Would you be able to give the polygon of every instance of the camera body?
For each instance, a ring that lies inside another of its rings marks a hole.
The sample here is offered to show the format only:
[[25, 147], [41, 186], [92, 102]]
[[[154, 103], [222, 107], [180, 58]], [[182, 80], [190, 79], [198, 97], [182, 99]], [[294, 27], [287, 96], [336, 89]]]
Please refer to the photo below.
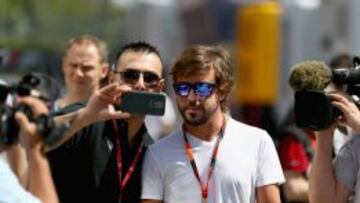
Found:
[[56, 141], [63, 133], [65, 129], [64, 126], [56, 127], [52, 117], [46, 115], [42, 115], [37, 118], [34, 118], [31, 110], [28, 106], [20, 104], [16, 104], [12, 106], [6, 103], [7, 97], [10, 95], [15, 97], [18, 96], [31, 96], [36, 97], [46, 102], [48, 99], [42, 94], [36, 90], [37, 87], [40, 83], [40, 79], [34, 75], [28, 74], [23, 77], [19, 83], [12, 85], [0, 85], [0, 146], [7, 145], [11, 145], [18, 142], [18, 136], [20, 128], [15, 119], [15, 113], [19, 111], [23, 112], [27, 116], [30, 121], [34, 122], [37, 126], [38, 132], [42, 137], [45, 144], [50, 145], [56, 142]]
[[334, 119], [335, 118], [341, 115], [341, 111], [337, 107], [332, 106], [330, 98], [324, 93], [326, 92], [313, 90], [314, 91], [299, 91], [295, 93], [295, 99], [294, 110], [296, 125], [301, 128], [312, 130], [319, 130], [324, 129], [330, 126]]
[[[336, 117], [340, 116], [342, 112], [331, 104], [331, 100], [324, 91], [320, 90], [307, 90], [305, 91], [299, 91], [295, 92], [295, 102], [294, 106], [295, 120], [297, 126], [301, 128], [312, 130], [320, 130], [328, 128], [333, 122]], [[353, 67], [336, 69], [332, 70], [332, 75], [331, 82], [340, 87], [344, 87], [346, 93], [352, 96], [360, 97], [360, 60], [358, 57], [354, 57], [353, 62]]]

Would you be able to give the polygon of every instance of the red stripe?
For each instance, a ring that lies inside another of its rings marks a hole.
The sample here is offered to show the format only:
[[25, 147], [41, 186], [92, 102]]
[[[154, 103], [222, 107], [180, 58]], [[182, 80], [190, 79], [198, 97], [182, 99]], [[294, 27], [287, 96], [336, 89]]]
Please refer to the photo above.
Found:
[[128, 170], [125, 175], [124, 179], [122, 181], [122, 153], [120, 140], [120, 136], [116, 120], [112, 120], [113, 122], [113, 127], [115, 132], [116, 138], [116, 154], [117, 164], [118, 176], [118, 180], [120, 188], [120, 195], [129, 181], [134, 172], [137, 165], [140, 159], [144, 146], [144, 139], [142, 139], [142, 141], [138, 149], [134, 159], [131, 164]]
[[193, 171], [200, 185], [202, 193], [202, 198], [203, 202], [204, 200], [206, 201], [208, 197], [208, 193], [210, 185], [210, 180], [212, 176], [215, 166], [217, 156], [220, 144], [221, 141], [224, 135], [225, 125], [226, 127], [226, 120], [224, 116], [223, 118], [223, 123], [219, 133], [220, 134], [218, 139], [214, 150], [212, 156], [208, 172], [206, 184], [202, 183], [200, 175], [198, 171], [194, 157], [192, 148], [186, 136], [185, 131], [185, 125], [183, 125], [183, 132], [185, 151], [189, 160]]

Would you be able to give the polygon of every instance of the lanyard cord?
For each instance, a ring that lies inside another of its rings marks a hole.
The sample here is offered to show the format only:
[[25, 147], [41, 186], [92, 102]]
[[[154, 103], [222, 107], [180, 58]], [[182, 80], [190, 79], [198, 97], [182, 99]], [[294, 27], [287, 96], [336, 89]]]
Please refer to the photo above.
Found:
[[116, 143], [116, 156], [117, 162], [118, 178], [120, 189], [120, 196], [121, 194], [129, 180], [133, 174], [141, 156], [144, 146], [144, 139], [143, 137], [140, 145], [138, 149], [134, 159], [131, 164], [128, 170], [125, 175], [124, 179], [122, 179], [122, 152], [120, 140], [120, 135], [118, 127], [115, 119], [113, 119], [113, 126], [115, 133], [116, 139], [115, 137]]
[[210, 179], [212, 175], [215, 168], [215, 165], [220, 143], [224, 135], [225, 123], [225, 117], [224, 120], [222, 127], [220, 131], [220, 134], [218, 138], [212, 155], [210, 164], [207, 176], [207, 180], [205, 184], [201, 181], [201, 178], [198, 170], [195, 161], [192, 148], [189, 141], [188, 140], [185, 133], [185, 127], [183, 124], [183, 135], [185, 143], [185, 150], [195, 176], [199, 183], [201, 188], [202, 194], [202, 200], [206, 202], [208, 195], [209, 187], [210, 183]]

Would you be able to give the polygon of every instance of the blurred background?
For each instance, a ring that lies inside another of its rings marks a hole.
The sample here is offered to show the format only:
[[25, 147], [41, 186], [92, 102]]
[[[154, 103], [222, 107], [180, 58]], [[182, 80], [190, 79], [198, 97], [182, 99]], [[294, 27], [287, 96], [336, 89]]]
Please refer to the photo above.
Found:
[[[130, 41], [146, 40], [158, 47], [168, 70], [174, 56], [186, 46], [190, 44], [220, 44], [226, 47], [233, 55], [237, 86], [234, 91], [231, 112], [235, 118], [266, 129], [271, 133], [282, 120], [292, 103], [292, 93], [287, 84], [287, 78], [290, 66], [305, 59], [314, 59], [328, 61], [338, 53], [360, 54], [360, 24], [356, 21], [360, 10], [360, 0], [285, 0], [281, 1], [259, 0], [76, 0], [0, 0], [0, 79], [10, 82], [29, 72], [40, 72], [50, 75], [63, 86], [63, 77], [61, 71], [61, 58], [68, 40], [73, 36], [86, 33], [95, 35], [105, 40], [112, 51], [109, 60], [113, 61], [114, 51], [124, 44]], [[168, 81], [166, 90], [171, 96], [170, 83]]]

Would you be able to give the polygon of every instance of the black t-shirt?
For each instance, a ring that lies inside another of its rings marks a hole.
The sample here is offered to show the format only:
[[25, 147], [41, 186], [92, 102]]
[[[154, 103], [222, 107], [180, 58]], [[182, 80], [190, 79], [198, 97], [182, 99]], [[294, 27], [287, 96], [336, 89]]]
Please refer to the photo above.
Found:
[[[90, 202], [119, 203], [120, 190], [116, 162], [116, 151], [115, 136], [112, 121], [96, 123], [83, 129], [79, 132], [63, 145], [47, 154], [49, 159], [55, 184], [61, 203], [77, 202]], [[120, 140], [122, 151], [122, 162], [123, 166], [122, 175], [124, 177], [144, 137], [146, 145], [152, 142], [144, 125], [143, 125], [134, 138], [133, 145], [129, 146], [127, 135], [127, 123], [123, 121], [119, 120], [117, 122], [120, 134]], [[143, 150], [139, 161], [134, 172], [121, 195], [121, 202], [126, 203], [135, 203], [140, 202], [141, 184], [141, 170], [144, 154], [146, 150]], [[59, 114], [71, 112], [83, 106], [82, 104], [76, 104], [65, 108]]]

